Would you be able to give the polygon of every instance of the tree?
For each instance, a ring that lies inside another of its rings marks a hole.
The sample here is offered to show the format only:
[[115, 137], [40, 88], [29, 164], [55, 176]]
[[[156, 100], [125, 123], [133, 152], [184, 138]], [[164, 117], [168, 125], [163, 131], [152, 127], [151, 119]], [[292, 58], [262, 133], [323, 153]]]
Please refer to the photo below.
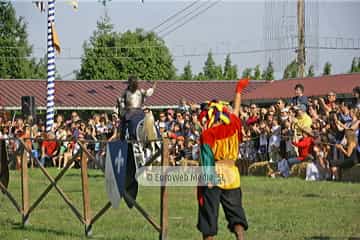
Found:
[[209, 51], [208, 56], [204, 64], [203, 71], [203, 73], [205, 77], [205, 79], [210, 80], [221, 80], [222, 78], [222, 69], [221, 65], [216, 65], [211, 52], [210, 53]]
[[273, 80], [275, 79], [274, 75], [274, 71], [273, 64], [271, 61], [272, 60], [269, 60], [267, 68], [265, 70], [262, 75], [262, 79], [267, 80]]
[[358, 64], [357, 69], [359, 73], [360, 71], [360, 57], [358, 57]]
[[330, 62], [326, 62], [324, 66], [323, 73], [323, 75], [331, 75], [332, 65], [331, 66]]
[[175, 79], [175, 68], [173, 64], [173, 60], [169, 50], [162, 39], [161, 39], [152, 32], [145, 32], [141, 29], [137, 29], [133, 32], [129, 31], [122, 33], [118, 33], [113, 30], [113, 26], [110, 22], [110, 18], [106, 15], [97, 22], [97, 28], [94, 32], [89, 41], [83, 44], [84, 52], [81, 61], [81, 69], [77, 75], [77, 79], [127, 79], [129, 75], [134, 75], [141, 79], [152, 80]]
[[15, 10], [10, 1], [0, 1], [0, 73], [0, 78], [12, 78], [10, 79], [19, 78], [25, 79], [38, 78], [43, 79], [47, 77], [46, 65], [43, 59], [36, 63], [35, 58], [31, 58], [32, 50], [32, 46], [29, 45], [27, 38], [26, 25], [22, 16], [17, 19]]
[[354, 57], [352, 61], [351, 70], [350, 68], [350, 73], [352, 73], [360, 71], [360, 69], [358, 67], [360, 63], [358, 62], [358, 58], [356, 57]]
[[193, 78], [193, 76], [190, 62], [189, 61], [185, 67], [184, 66], [184, 71], [182, 75], [180, 77], [181, 80], [192, 80]]
[[251, 79], [256, 80], [261, 80], [262, 76], [261, 72], [260, 65], [256, 65], [256, 67], [254, 69], [254, 74]]
[[242, 73], [242, 78], [251, 78], [252, 68], [245, 68]]
[[194, 76], [194, 80], [207, 80], [206, 76], [201, 72], [198, 72], [200, 73], [196, 76]]
[[307, 77], [314, 77], [315, 76], [315, 72], [314, 67], [315, 66], [311, 65], [308, 70]]
[[106, 6], [108, 1], [109, 2], [112, 0], [98, 0], [98, 2], [100, 2], [105, 8]]
[[231, 64], [230, 54], [229, 53], [226, 57], [225, 62], [223, 75], [223, 79], [228, 80], [233, 80], [237, 79], [237, 66]]
[[283, 78], [283, 79], [296, 78], [298, 77], [298, 68], [299, 66], [296, 60], [294, 60], [288, 65], [287, 66], [284, 71]]

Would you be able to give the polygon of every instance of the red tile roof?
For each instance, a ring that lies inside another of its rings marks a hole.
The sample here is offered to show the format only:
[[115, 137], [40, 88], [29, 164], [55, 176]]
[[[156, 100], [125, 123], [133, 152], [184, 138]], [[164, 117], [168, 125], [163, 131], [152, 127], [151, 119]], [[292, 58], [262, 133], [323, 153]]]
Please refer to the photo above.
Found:
[[326, 76], [307, 78], [300, 79], [278, 80], [270, 82], [267, 84], [265, 84], [251, 92], [245, 95], [244, 99], [249, 100], [270, 100], [282, 98], [286, 99], [294, 96], [294, 88], [296, 84], [302, 84], [305, 90], [304, 93], [307, 96], [320, 96], [325, 95], [331, 91], [333, 91], [338, 94], [352, 94], [352, 89], [356, 86], [360, 86], [360, 73], [353, 73], [351, 74], [345, 74]]
[[[119, 97], [126, 87], [126, 81], [112, 80], [59, 80], [55, 82], [55, 105], [57, 109], [111, 109], [115, 106], [117, 97]], [[189, 101], [197, 103], [213, 99], [232, 100], [235, 87], [237, 81], [158, 81], [157, 87], [153, 96], [147, 98], [145, 104], [149, 106], [171, 106], [178, 105], [181, 98], [184, 97]], [[36, 105], [38, 109], [46, 107], [46, 81], [42, 80], [0, 80], [0, 106], [10, 109], [19, 109], [21, 105], [21, 96], [35, 96]], [[251, 81], [249, 85], [245, 90], [245, 93], [249, 93], [265, 83], [264, 81]], [[151, 86], [151, 83], [144, 81], [140, 81], [140, 87], [146, 89]]]
[[[294, 94], [294, 86], [299, 83], [304, 85], [305, 89], [305, 95], [310, 96], [315, 96], [326, 95], [329, 91], [334, 91], [339, 94], [350, 94], [355, 86], [360, 86], [360, 73], [346, 74], [299, 79], [283, 80], [278, 80], [270, 82], [258, 81], [251, 81], [248, 87], [245, 89], [243, 97], [244, 101], [269, 101], [281, 98], [291, 98]], [[115, 106], [117, 97], [123, 92], [126, 87], [126, 81], [112, 80], [58, 80], [55, 87], [56, 91], [55, 103], [56, 109], [111, 109]], [[232, 100], [235, 87], [237, 81], [158, 81], [157, 88], [153, 96], [149, 97], [145, 103], [146, 105], [154, 107], [165, 107], [178, 105], [180, 99], [183, 97], [190, 101], [198, 103], [211, 99]], [[46, 108], [46, 81], [42, 80], [0, 80], [0, 105], [8, 109], [19, 109], [21, 104], [21, 96], [25, 96], [30, 95], [35, 96], [36, 106], [40, 109]], [[141, 81], [139, 86], [145, 89], [151, 86], [150, 82]]]

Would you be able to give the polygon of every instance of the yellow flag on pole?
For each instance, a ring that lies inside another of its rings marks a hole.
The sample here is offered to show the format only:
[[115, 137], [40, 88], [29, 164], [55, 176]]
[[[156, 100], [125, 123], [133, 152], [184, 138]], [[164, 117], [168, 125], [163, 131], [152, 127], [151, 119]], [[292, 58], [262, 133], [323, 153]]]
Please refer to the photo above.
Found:
[[51, 23], [51, 27], [52, 35], [53, 45], [55, 49], [58, 53], [59, 55], [61, 52], [61, 51], [59, 39], [57, 32], [56, 33], [54, 22]]
[[74, 10], [78, 10], [78, 0], [69, 0], [66, 2], [72, 6]]

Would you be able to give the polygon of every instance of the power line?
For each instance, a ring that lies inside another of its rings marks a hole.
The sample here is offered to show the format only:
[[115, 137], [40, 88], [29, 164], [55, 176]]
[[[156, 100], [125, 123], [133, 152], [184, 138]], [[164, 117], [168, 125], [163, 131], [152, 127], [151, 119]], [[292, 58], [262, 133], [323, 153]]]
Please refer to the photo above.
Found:
[[175, 27], [169, 31], [164, 34], [163, 34], [159, 37], [163, 38], [167, 36], [175, 31], [186, 24], [192, 20], [205, 12], [209, 9], [211, 8], [220, 2], [222, 0], [219, 0], [213, 3], [203, 10], [197, 13], [196, 15], [192, 16], [192, 17], [181, 24]]
[[199, 0], [196, 1], [188, 5], [184, 8], [172, 15], [156, 26], [151, 29], [150, 31], [155, 31], [155, 30], [171, 20], [176, 17], [180, 14], [193, 6], [197, 3], [201, 1]]
[[347, 48], [343, 47], [332, 47], [316, 46], [306, 46], [306, 48], [311, 49], [329, 50], [352, 50], [357, 51], [355, 50], [360, 50], [360, 47]]
[[[271, 51], [275, 51], [294, 50], [294, 52], [296, 48], [277, 48], [275, 49], [259, 49], [251, 50], [239, 51], [219, 52], [215, 52], [211, 53], [215, 56], [218, 55], [225, 55], [229, 54], [234, 55], [244, 54], [259, 53]], [[133, 57], [121, 56], [96, 56], [97, 59], [107, 59], [111, 58], [120, 59], [137, 59], [152, 58], [152, 56], [137, 57], [131, 56]], [[206, 56], [209, 54], [207, 53], [203, 53], [199, 54], [192, 54], [176, 55], [172, 56], [173, 58], [192, 57], [199, 57]], [[82, 58], [81, 56], [69, 57], [62, 57], [60, 56], [56, 58], [59, 60], [77, 60]], [[33, 57], [18, 57], [0, 56], [0, 59], [30, 59]]]
[[[192, 10], [190, 12], [183, 16], [182, 17], [179, 21], [185, 19], [189, 16], [191, 15], [208, 4], [211, 0], [207, 0], [207, 1], [203, 3], [199, 6]], [[163, 32], [166, 31], [173, 26], [179, 23], [176, 20], [175, 22], [170, 24], [164, 28], [162, 29], [157, 32], [158, 35]]]
[[[235, 55], [259, 53], [270, 52], [283, 51], [287, 51], [291, 50], [296, 51], [297, 47], [289, 47], [287, 48], [282, 48], [264, 49], [242, 50], [237, 51], [217, 52], [212, 52], [213, 57], [214, 56], [218, 56], [230, 54], [231, 55]], [[137, 59], [152, 58], [152, 56], [139, 57], [135, 57], [119, 56], [113, 55], [115, 56], [96, 56], [98, 60], [99, 59], [107, 59], [111, 58], [120, 59]], [[334, 50], [351, 50], [356, 51], [360, 50], [360, 46], [359, 48], [342, 48], [326, 47], [306, 46], [307, 49], [311, 49]], [[173, 58], [200, 57], [206, 56], [209, 54], [207, 53], [198, 53], [200, 54], [193, 53], [189, 53], [191, 54], [176, 55], [172, 56]], [[32, 56], [17, 57], [5, 56], [1, 56], [0, 54], [0, 59], [30, 59], [35, 58]], [[82, 59], [82, 56], [67, 57], [63, 57], [59, 56], [56, 58], [59, 60], [75, 60]]]

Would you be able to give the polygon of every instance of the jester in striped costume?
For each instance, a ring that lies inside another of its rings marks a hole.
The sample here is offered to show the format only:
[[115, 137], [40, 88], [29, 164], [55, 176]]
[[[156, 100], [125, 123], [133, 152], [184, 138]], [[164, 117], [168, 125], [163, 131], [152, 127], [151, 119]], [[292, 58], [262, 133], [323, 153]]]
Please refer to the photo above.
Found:
[[202, 111], [198, 117], [204, 128], [201, 137], [200, 159], [204, 177], [204, 180], [198, 188], [198, 202], [199, 206], [197, 227], [202, 234], [204, 239], [209, 240], [213, 239], [217, 232], [217, 225], [219, 205], [222, 204], [228, 224], [229, 230], [234, 233], [237, 239], [244, 239], [244, 232], [248, 227], [247, 221], [241, 200], [242, 196], [240, 185], [240, 175], [239, 170], [235, 163], [238, 157], [238, 151], [241, 140], [241, 123], [239, 116], [242, 90], [248, 85], [248, 79], [243, 79], [238, 81], [235, 93], [234, 103], [232, 111], [227, 103], [218, 101], [212, 101], [202, 105]]

